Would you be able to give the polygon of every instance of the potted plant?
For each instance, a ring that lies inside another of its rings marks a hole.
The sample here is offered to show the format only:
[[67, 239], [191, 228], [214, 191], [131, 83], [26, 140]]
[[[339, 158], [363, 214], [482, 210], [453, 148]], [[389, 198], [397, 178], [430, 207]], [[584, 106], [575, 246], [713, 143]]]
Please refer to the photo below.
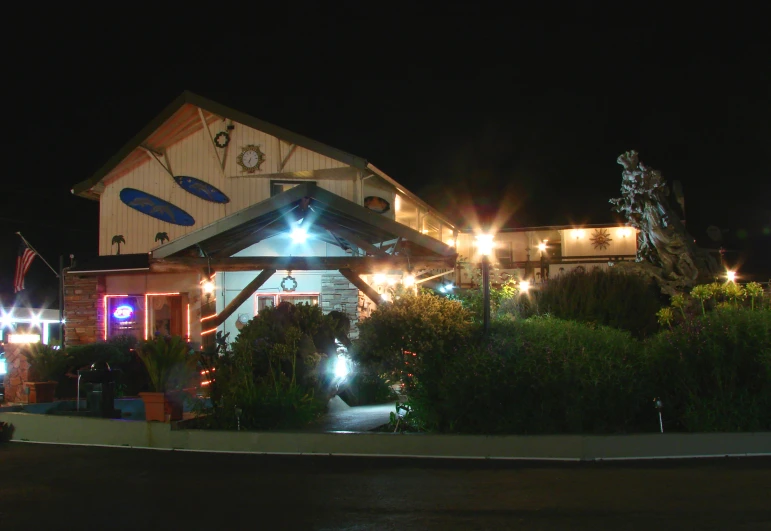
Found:
[[146, 420], [165, 422], [168, 414], [168, 420], [182, 420], [182, 405], [181, 392], [184, 385], [188, 382], [195, 372], [198, 359], [183, 338], [178, 336], [170, 337], [159, 336], [142, 344], [138, 350], [138, 354], [148, 372], [152, 391], [138, 393], [144, 403]]
[[22, 353], [29, 365], [28, 374], [29, 381], [25, 381], [24, 385], [29, 388], [29, 403], [38, 403], [53, 402], [58, 378], [63, 374], [67, 360], [66, 356], [63, 352], [41, 343], [30, 345], [30, 347]]

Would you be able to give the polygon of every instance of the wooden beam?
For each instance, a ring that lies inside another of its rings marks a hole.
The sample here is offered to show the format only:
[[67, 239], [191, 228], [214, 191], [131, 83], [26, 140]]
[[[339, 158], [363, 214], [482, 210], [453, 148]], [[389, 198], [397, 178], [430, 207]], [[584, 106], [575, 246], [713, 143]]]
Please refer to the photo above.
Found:
[[265, 269], [254, 279], [215, 317], [203, 322], [203, 327], [207, 329], [216, 328], [221, 324], [231, 315], [269, 279], [276, 271], [275, 269]]
[[[154, 160], [158, 162], [161, 166], [172, 178], [174, 177], [168, 157], [165, 152], [158, 152], [155, 150], [141, 145], [138, 147], [147, 154], [149, 158]], [[166, 162], [165, 164], [161, 159], [160, 156], [163, 156]]]
[[377, 291], [362, 280], [360, 276], [351, 270], [346, 268], [340, 268], [339, 272], [370, 299], [374, 303], [377, 305], [382, 302], [381, 296]]
[[202, 124], [208, 135], [213, 150], [219, 164], [217, 165], [220, 167], [222, 176], [225, 177], [224, 166], [215, 142], [205, 117], [201, 108], [198, 108], [198, 113]]
[[316, 219], [313, 223], [322, 227], [332, 234], [340, 237], [375, 256], [388, 256], [388, 254], [383, 250], [360, 237], [351, 231], [329, 223], [323, 223], [320, 219]]
[[296, 144], [292, 144], [289, 148], [288, 152], [287, 153], [283, 158], [278, 169], [278, 172], [282, 172], [284, 168], [288, 161], [294, 153], [297, 147], [297, 145]]
[[[210, 262], [212, 271], [252, 271], [265, 269], [290, 270], [296, 271], [307, 270], [331, 270], [348, 269], [363, 274], [389, 270], [428, 269], [442, 269], [455, 268], [455, 257], [428, 256], [396, 257], [375, 257], [371, 256], [361, 257], [294, 257], [258, 256], [256, 257], [212, 257]], [[208, 258], [188, 257], [171, 257], [167, 258], [150, 258], [150, 271], [157, 273], [169, 273], [198, 271], [209, 266]]]

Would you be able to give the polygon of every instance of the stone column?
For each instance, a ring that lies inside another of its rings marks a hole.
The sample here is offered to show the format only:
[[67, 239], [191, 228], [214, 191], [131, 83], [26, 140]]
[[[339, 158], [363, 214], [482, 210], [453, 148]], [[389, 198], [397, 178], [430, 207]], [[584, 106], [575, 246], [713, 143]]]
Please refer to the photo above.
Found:
[[5, 399], [5, 403], [23, 402], [27, 403], [27, 396], [24, 390], [24, 382], [28, 380], [29, 365], [22, 353], [24, 345], [12, 344], [5, 344], [5, 354], [7, 369], [4, 379]]
[[103, 297], [106, 290], [104, 276], [89, 275], [65, 274], [64, 287], [65, 346], [82, 345], [91, 343], [104, 339], [104, 318]]

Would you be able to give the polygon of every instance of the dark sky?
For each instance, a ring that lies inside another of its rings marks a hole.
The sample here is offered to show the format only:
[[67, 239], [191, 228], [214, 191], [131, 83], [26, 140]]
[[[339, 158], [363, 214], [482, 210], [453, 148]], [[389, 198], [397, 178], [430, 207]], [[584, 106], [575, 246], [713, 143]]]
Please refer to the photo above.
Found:
[[[637, 149], [646, 164], [683, 183], [689, 229], [700, 244], [713, 244], [704, 231], [710, 224], [726, 230], [724, 244], [745, 262], [743, 267], [771, 278], [771, 206], [769, 202], [771, 163], [771, 47], [763, 11], [657, 9], [638, 2], [624, 12], [584, 1], [578, 9], [537, 12], [448, 3], [434, 9], [391, 6], [383, 11], [356, 11], [353, 4], [338, 3], [334, 8], [294, 3], [272, 11], [255, 2], [238, 8], [212, 3], [211, 8], [181, 15], [156, 8], [72, 15], [69, 11], [20, 12], [3, 36], [6, 97], [4, 108], [11, 141], [6, 143], [3, 207], [0, 219], [0, 293], [11, 293], [19, 230], [56, 268], [59, 256], [97, 251], [98, 203], [70, 196], [72, 185], [90, 176], [184, 88], [365, 158], [450, 215], [462, 212], [458, 205], [472, 203], [482, 216], [490, 217], [503, 208], [512, 226], [614, 221], [608, 199], [619, 195], [620, 169], [615, 160], [625, 150]], [[37, 258], [28, 274], [28, 294], [36, 301], [48, 297], [55, 305], [56, 279]]]

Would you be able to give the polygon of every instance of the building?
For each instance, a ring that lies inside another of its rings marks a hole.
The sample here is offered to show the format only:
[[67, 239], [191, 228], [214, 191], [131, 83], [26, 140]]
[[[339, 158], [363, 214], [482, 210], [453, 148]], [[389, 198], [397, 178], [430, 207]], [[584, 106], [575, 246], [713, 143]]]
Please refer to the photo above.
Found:
[[217, 330], [235, 335], [261, 308], [285, 301], [319, 304], [324, 312], [344, 311], [354, 324], [380, 302], [390, 282], [408, 284], [455, 274], [457, 229], [453, 223], [365, 159], [343, 152], [186, 91], [111, 158], [96, 174], [74, 186], [72, 193], [100, 203], [98, 257], [76, 257], [64, 280], [65, 337], [67, 345], [82, 344], [130, 333], [143, 340], [157, 333], [187, 336], [194, 343], [211, 341]]

